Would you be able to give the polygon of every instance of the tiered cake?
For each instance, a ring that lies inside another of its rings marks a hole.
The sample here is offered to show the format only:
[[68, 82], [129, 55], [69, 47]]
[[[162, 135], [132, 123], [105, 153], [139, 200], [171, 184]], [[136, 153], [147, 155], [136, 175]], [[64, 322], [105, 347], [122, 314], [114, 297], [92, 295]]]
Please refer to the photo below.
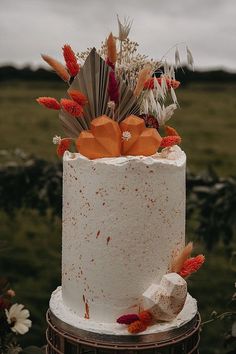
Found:
[[[60, 117], [68, 138], [55, 137], [53, 141], [58, 144], [57, 154], [63, 157], [63, 218], [62, 259], [62, 286], [55, 290], [51, 297], [50, 308], [53, 314], [63, 322], [80, 329], [109, 334], [122, 335], [157, 332], [178, 327], [191, 320], [197, 312], [196, 302], [188, 293], [185, 278], [200, 267], [205, 259], [202, 255], [190, 258], [192, 244], [185, 245], [185, 175], [186, 155], [179, 147], [181, 138], [174, 128], [165, 125], [177, 107], [177, 99], [174, 90], [178, 88], [179, 82], [175, 80], [173, 67], [165, 62], [156, 62], [136, 53], [137, 44], [128, 39], [130, 26], [119, 22], [119, 36], [115, 37], [111, 34], [98, 52], [94, 49], [76, 57], [70, 46], [64, 45], [63, 50], [66, 68], [47, 55], [43, 57], [70, 86], [68, 92], [70, 97], [59, 102], [55, 98], [42, 97], [37, 100], [40, 104], [60, 111]], [[165, 107], [164, 102], [167, 97], [175, 102]], [[179, 53], [176, 47], [176, 64], [179, 65]], [[189, 63], [192, 64], [191, 52], [187, 49]], [[69, 152], [75, 144], [76, 152]], [[164, 127], [166, 136], [160, 136]], [[77, 62], [78, 57], [83, 64]]]

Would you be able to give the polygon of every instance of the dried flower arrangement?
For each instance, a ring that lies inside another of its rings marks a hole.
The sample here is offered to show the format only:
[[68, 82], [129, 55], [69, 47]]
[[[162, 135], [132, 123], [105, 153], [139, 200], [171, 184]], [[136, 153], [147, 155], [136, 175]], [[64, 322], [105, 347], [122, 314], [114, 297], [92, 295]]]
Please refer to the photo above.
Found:
[[[181, 83], [175, 79], [175, 70], [180, 64], [180, 55], [177, 45], [170, 49], [175, 49], [175, 66], [167, 63], [166, 56], [169, 51], [160, 60], [156, 61], [138, 53], [138, 43], [130, 40], [129, 35], [132, 23], [126, 18], [122, 24], [118, 16], [119, 35], [114, 37], [112, 32], [98, 50], [88, 48], [87, 51], [76, 54], [68, 44], [62, 47], [65, 66], [47, 55], [41, 56], [59, 76], [69, 85], [68, 94], [69, 98], [64, 98], [59, 101], [51, 97], [41, 97], [37, 99], [38, 103], [47, 108], [59, 111], [59, 117], [67, 137], [62, 139], [53, 139], [53, 142], [59, 144], [57, 151], [59, 156], [63, 155], [64, 151], [70, 147], [74, 141], [78, 153], [80, 145], [79, 141], [81, 132], [85, 131], [90, 132], [92, 120], [105, 116], [111, 120], [120, 123], [131, 116], [143, 119], [147, 129], [151, 128], [159, 131], [160, 127], [165, 127], [166, 137], [159, 139], [159, 134], [155, 136], [160, 140], [154, 152], [150, 149], [152, 155], [159, 148], [165, 148], [181, 143], [181, 138], [174, 128], [166, 127], [166, 123], [172, 116], [178, 105], [175, 91]], [[122, 149], [112, 155], [106, 155], [105, 150], [112, 150], [97, 140], [96, 147], [100, 145], [100, 154], [96, 157], [121, 156]], [[190, 50], [186, 47], [188, 64], [193, 68], [193, 57]], [[127, 130], [126, 134], [121, 130], [120, 145], [125, 141], [131, 132]], [[133, 150], [133, 155], [137, 155], [141, 152]], [[92, 154], [86, 154], [87, 158], [94, 158]], [[169, 104], [165, 104], [166, 100]]]

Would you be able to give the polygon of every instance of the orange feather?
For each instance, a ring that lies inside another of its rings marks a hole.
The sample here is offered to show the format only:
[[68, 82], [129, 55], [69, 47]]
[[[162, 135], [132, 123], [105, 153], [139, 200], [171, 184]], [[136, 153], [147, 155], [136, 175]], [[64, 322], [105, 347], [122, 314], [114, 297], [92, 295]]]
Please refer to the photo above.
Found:
[[171, 272], [174, 272], [179, 273], [181, 270], [185, 262], [189, 257], [190, 256], [193, 249], [193, 243], [191, 242], [189, 242], [183, 249], [173, 260], [171, 266]]
[[53, 58], [47, 55], [42, 54], [41, 56], [46, 63], [55, 71], [60, 78], [66, 82], [69, 82], [70, 78], [70, 76], [68, 72], [64, 66], [64, 65], [59, 62]]

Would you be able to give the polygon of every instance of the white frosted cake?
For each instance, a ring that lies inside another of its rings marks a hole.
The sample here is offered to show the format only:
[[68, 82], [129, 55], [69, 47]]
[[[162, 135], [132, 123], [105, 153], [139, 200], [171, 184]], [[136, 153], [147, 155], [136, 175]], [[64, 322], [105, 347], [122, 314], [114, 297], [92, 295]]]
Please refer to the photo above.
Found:
[[[41, 97], [37, 101], [46, 107], [60, 111], [59, 116], [67, 137], [54, 137], [52, 141], [58, 145], [57, 152], [63, 159], [63, 211], [62, 244], [62, 285], [53, 292], [50, 302], [50, 311], [62, 322], [77, 328], [98, 333], [118, 335], [135, 335], [161, 332], [179, 327], [192, 320], [197, 311], [196, 301], [187, 292], [186, 278], [201, 267], [204, 261], [203, 255], [191, 257], [192, 243], [185, 244], [185, 178], [186, 156], [179, 146], [181, 138], [175, 129], [166, 125], [177, 107], [176, 90], [180, 83], [176, 81], [173, 67], [165, 62], [154, 61], [137, 54], [137, 43], [128, 40], [129, 26], [119, 23], [119, 36], [115, 37], [111, 34], [100, 50], [93, 49], [76, 57], [70, 46], [64, 45], [63, 50], [66, 68], [47, 55], [43, 57], [70, 86], [67, 92], [70, 98], [58, 100], [48, 97]], [[164, 106], [165, 99], [172, 99], [174, 103]], [[179, 56], [177, 47], [175, 55], [178, 64]], [[193, 59], [188, 48], [188, 59]], [[116, 42], [120, 41], [120, 53]]]

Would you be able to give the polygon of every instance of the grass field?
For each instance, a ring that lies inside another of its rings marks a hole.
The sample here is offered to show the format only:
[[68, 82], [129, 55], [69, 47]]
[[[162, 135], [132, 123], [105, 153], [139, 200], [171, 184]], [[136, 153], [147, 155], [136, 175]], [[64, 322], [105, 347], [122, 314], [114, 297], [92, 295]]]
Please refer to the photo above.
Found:
[[[61, 230], [61, 221], [57, 219], [52, 220], [49, 216], [41, 217], [35, 212], [28, 210], [20, 210], [14, 218], [1, 213], [1, 232], [0, 241], [6, 242], [5, 248], [0, 251], [0, 265], [1, 275], [7, 275], [17, 293], [17, 301], [25, 304], [31, 311], [34, 326], [30, 332], [23, 340], [28, 344], [41, 344], [45, 342], [44, 336], [45, 324], [44, 316], [47, 308], [50, 294], [60, 282]], [[221, 176], [236, 175], [235, 146], [235, 114], [236, 104], [235, 100], [236, 86], [210, 85], [197, 84], [180, 90], [178, 96], [181, 108], [172, 119], [171, 124], [178, 129], [183, 138], [183, 148], [188, 156], [188, 167], [193, 172], [199, 172], [212, 165]], [[36, 104], [34, 99], [39, 96], [52, 96], [58, 98], [63, 96], [65, 89], [64, 84], [15, 82], [1, 84], [0, 97], [1, 108], [0, 131], [0, 150], [20, 148], [29, 153], [51, 160], [56, 159], [55, 146], [50, 143], [54, 134], [63, 135], [57, 116], [57, 112], [44, 109]], [[198, 243], [198, 249], [206, 253], [207, 261], [203, 270], [191, 278], [189, 284], [191, 294], [197, 298], [203, 320], [208, 319], [212, 310], [223, 311], [234, 290], [234, 283], [236, 279], [235, 268], [230, 260], [231, 248], [220, 246], [210, 253], [205, 252], [203, 244]], [[219, 322], [208, 325], [202, 332], [201, 353], [213, 354], [222, 354], [226, 352], [222, 349], [222, 338], [226, 328], [225, 322]], [[189, 223], [188, 239], [195, 239], [194, 231]]]

